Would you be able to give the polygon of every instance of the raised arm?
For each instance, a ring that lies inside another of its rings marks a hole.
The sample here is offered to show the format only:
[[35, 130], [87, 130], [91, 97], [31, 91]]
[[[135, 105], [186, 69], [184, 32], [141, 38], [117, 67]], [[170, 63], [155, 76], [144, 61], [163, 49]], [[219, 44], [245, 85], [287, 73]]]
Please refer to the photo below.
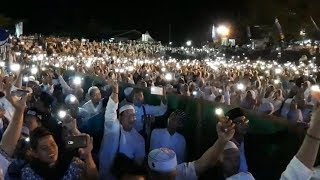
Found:
[[119, 100], [118, 98], [118, 94], [119, 90], [118, 85], [115, 81], [112, 85], [113, 91], [113, 92], [109, 98], [109, 101], [108, 101], [105, 113], [105, 123], [110, 122], [110, 121], [113, 122], [117, 120], [117, 112]]
[[217, 124], [216, 128], [218, 136], [218, 138], [214, 145], [207, 150], [199, 159], [194, 162], [195, 169], [197, 176], [204, 172], [209, 168], [216, 164], [220, 156], [223, 152], [225, 146], [228, 141], [231, 140], [235, 132], [233, 123], [225, 118]]
[[83, 148], [79, 149], [79, 153], [81, 158], [85, 161], [86, 165], [85, 173], [86, 179], [98, 180], [98, 171], [96, 165], [94, 161], [91, 153], [93, 148], [93, 140], [89, 135], [85, 135], [87, 136], [87, 140], [88, 144], [86, 148]]
[[59, 75], [58, 78], [60, 83], [62, 87], [65, 91], [71, 91], [72, 90], [70, 86], [69, 86], [61, 75]]
[[304, 180], [308, 179], [313, 175], [312, 171], [318, 153], [320, 141], [320, 133], [319, 129], [320, 125], [320, 108], [318, 108], [318, 109], [314, 111], [311, 119], [311, 123], [310, 128], [309, 128], [302, 144], [298, 152], [294, 158], [291, 161], [284, 172], [281, 177], [281, 180]]
[[15, 110], [13, 118], [5, 132], [1, 141], [0, 146], [9, 156], [12, 156], [16, 147], [18, 141], [20, 137], [23, 124], [24, 111], [26, 106], [27, 96], [22, 97], [21, 100], [17, 101], [14, 100], [12, 95], [10, 95], [8, 100], [9, 100], [11, 104], [15, 107]]

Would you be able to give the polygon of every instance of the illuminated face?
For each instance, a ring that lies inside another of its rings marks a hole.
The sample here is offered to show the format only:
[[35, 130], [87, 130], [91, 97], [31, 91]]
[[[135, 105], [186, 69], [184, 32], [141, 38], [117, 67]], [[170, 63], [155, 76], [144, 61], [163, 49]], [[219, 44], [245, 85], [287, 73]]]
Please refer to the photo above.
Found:
[[128, 109], [121, 113], [120, 120], [122, 126], [125, 131], [131, 131], [134, 126], [136, 118], [135, 113], [135, 111], [131, 109]]
[[95, 89], [91, 96], [91, 99], [93, 103], [97, 103], [100, 102], [101, 98], [101, 93], [99, 89]]
[[38, 140], [38, 144], [36, 149], [34, 150], [33, 151], [34, 156], [42, 162], [48, 164], [53, 164], [57, 161], [58, 157], [58, 147], [52, 135], [48, 135], [43, 137]]

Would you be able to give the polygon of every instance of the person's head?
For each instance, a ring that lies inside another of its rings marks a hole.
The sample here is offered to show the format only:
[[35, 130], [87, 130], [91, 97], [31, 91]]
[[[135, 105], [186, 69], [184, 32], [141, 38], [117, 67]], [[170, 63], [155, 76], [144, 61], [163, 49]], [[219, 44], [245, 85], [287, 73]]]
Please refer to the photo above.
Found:
[[68, 94], [70, 95], [67, 95], [64, 101], [66, 105], [69, 109], [77, 109], [79, 106], [79, 102], [77, 98], [77, 97], [72, 94]]
[[226, 178], [230, 177], [236, 174], [238, 174], [240, 166], [240, 152], [238, 148], [232, 141], [228, 141], [226, 145], [225, 146], [223, 153], [220, 157], [220, 161], [222, 164], [223, 173]]
[[37, 112], [33, 110], [27, 110], [24, 117], [24, 125], [30, 130], [28, 131], [32, 131], [37, 128], [41, 126], [41, 122]]
[[30, 144], [33, 158], [34, 158], [45, 164], [51, 165], [55, 164], [58, 158], [58, 147], [53, 137], [49, 131], [44, 128], [38, 127], [31, 132], [30, 137]]
[[151, 180], [164, 180], [162, 179], [171, 180], [175, 180], [176, 178], [176, 173], [177, 161], [175, 152], [173, 150], [165, 148], [159, 148], [161, 149], [156, 149], [151, 151], [148, 156], [149, 175]]
[[133, 100], [133, 95], [132, 91], [133, 93], [133, 88], [131, 87], [127, 87], [124, 91], [124, 93], [125, 97], [128, 102], [132, 102]]
[[144, 96], [143, 91], [139, 89], [135, 89], [134, 92], [133, 97], [133, 101], [134, 105], [138, 106], [139, 107], [143, 105], [144, 101]]
[[249, 99], [255, 99], [256, 97], [255, 92], [253, 90], [249, 90], [248, 92], [247, 90], [246, 98]]
[[42, 76], [42, 83], [46, 85], [47, 84], [51, 84], [52, 82], [52, 78], [49, 73], [44, 73]]
[[133, 106], [131, 105], [124, 105], [119, 109], [119, 113], [120, 117], [119, 119], [122, 126], [125, 131], [131, 131], [134, 126], [136, 118], [135, 114], [135, 110]]
[[184, 123], [187, 117], [186, 113], [184, 111], [180, 110], [175, 110], [177, 111], [172, 112], [169, 117], [168, 120], [168, 128], [175, 131], [180, 130], [178, 129], [183, 128]]
[[233, 108], [235, 109], [232, 109], [225, 114], [225, 116], [229, 117], [230, 120], [232, 120], [232, 122], [236, 124], [235, 129], [236, 131], [235, 136], [239, 136], [242, 137], [247, 133], [248, 127], [248, 122], [249, 122], [246, 118], [244, 113], [242, 109], [238, 108]]
[[95, 104], [95, 103], [99, 103], [101, 100], [101, 93], [98, 87], [94, 86], [90, 88], [89, 87], [88, 93], [92, 102]]

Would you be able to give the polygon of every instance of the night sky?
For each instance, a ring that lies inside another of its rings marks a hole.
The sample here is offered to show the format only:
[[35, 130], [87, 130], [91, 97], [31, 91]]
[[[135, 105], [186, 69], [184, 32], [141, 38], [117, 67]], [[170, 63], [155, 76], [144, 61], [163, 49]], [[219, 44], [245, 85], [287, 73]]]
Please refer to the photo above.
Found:
[[[168, 42], [169, 23], [171, 25], [172, 42], [184, 42], [188, 39], [199, 41], [210, 40], [212, 23], [230, 22], [235, 24], [245, 18], [252, 15], [248, 13], [252, 8], [250, 5], [252, 0], [229, 0], [185, 1], [181, 0], [141, 1], [136, 1], [132, 0], [128, 1], [116, 0], [117, 1], [103, 0], [5, 0], [1, 0], [0, 13], [15, 19], [24, 19], [25, 23], [24, 29], [26, 33], [41, 33], [45, 34], [60, 33], [78, 33], [87, 34], [92, 37], [99, 32], [109, 32], [119, 30], [130, 30], [135, 29], [143, 32], [148, 31], [157, 40]], [[281, 3], [285, 4], [291, 1], [298, 1], [300, 0], [274, 0]], [[273, 17], [270, 17], [270, 22], [274, 21]], [[253, 0], [256, 2], [261, 0]], [[268, 12], [273, 10], [265, 10]]]

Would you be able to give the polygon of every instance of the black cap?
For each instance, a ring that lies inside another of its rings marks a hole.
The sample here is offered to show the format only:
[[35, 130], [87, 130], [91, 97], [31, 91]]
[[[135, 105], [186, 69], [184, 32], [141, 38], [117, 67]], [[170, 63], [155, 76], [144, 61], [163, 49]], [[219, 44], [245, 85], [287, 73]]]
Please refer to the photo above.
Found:
[[240, 108], [235, 108], [233, 109], [232, 109], [225, 114], [225, 116], [228, 116], [230, 120], [233, 120], [237, 118], [245, 115], [242, 109]]

